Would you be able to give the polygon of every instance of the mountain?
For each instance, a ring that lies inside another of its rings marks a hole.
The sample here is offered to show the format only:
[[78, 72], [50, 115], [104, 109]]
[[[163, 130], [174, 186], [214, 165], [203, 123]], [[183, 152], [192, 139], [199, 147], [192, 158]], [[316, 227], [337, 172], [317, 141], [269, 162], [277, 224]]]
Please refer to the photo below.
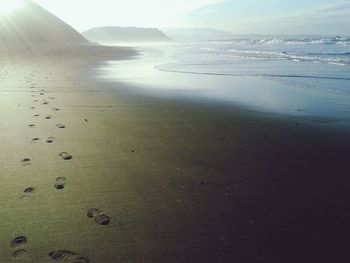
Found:
[[75, 30], [64, 22], [32, 1], [28, 0], [23, 0], [17, 7], [7, 11], [0, 12], [0, 45], [24, 45], [39, 44], [76, 45], [89, 44], [88, 40], [87, 40]]
[[167, 42], [172, 40], [163, 33], [163, 32], [158, 29], [154, 28], [149, 28], [127, 27], [121, 27], [111, 26], [109, 27], [103, 27], [93, 28], [89, 30], [82, 33], [87, 39], [93, 42], [107, 43], [126, 42]]
[[176, 41], [200, 41], [221, 40], [231, 39], [234, 38], [234, 34], [226, 31], [208, 28], [165, 28], [161, 30], [171, 38]]

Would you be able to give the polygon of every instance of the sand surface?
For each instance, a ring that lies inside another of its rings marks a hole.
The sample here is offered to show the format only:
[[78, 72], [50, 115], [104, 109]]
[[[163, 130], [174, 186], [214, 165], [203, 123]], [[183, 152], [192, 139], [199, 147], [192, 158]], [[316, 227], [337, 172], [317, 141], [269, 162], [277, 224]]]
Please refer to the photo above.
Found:
[[[281, 262], [346, 262], [349, 231], [350, 169], [350, 138], [346, 130], [327, 128], [301, 120], [264, 115], [238, 109], [132, 95], [115, 85], [92, 82], [84, 72], [99, 61], [112, 56], [111, 49], [87, 47], [81, 48], [53, 50], [49, 49], [6, 52], [2, 51], [0, 66], [0, 183], [1, 187], [0, 262], [52, 262], [56, 260], [66, 262]], [[113, 57], [125, 58], [134, 54], [125, 49], [113, 50]], [[88, 217], [88, 209], [99, 209], [98, 213]]]

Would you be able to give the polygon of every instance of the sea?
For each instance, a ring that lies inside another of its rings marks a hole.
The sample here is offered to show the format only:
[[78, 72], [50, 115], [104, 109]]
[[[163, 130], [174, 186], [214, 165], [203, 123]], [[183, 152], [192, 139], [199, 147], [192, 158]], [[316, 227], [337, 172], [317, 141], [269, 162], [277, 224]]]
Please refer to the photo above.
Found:
[[108, 61], [98, 67], [98, 76], [105, 81], [127, 83], [132, 91], [146, 94], [150, 96], [169, 97], [174, 97], [191, 101], [209, 104], [220, 104], [243, 107], [249, 110], [276, 114], [308, 117], [320, 122], [332, 122], [350, 124], [350, 38], [335, 36], [336, 37], [284, 38], [280, 37], [262, 38], [253, 38], [247, 37], [221, 41], [191, 42], [174, 42], [166, 44], [133, 44], [140, 52], [136, 59], [120, 61]]

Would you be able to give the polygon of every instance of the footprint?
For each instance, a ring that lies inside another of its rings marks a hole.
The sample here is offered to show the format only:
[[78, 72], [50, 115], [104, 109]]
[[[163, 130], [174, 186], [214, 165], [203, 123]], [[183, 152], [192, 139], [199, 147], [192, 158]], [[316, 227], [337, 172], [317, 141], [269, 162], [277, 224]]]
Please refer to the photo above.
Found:
[[62, 251], [57, 251], [49, 253], [49, 257], [56, 261], [60, 261], [76, 263], [89, 263], [90, 261], [88, 258], [80, 256], [75, 253], [71, 251], [65, 250], [60, 250]]
[[57, 251], [49, 253], [49, 255], [53, 260], [60, 261], [64, 261], [68, 259], [71, 259], [76, 256], [76, 253], [66, 250], [60, 250], [62, 251]]
[[11, 247], [15, 247], [20, 246], [26, 243], [27, 243], [27, 238], [24, 236], [20, 236], [16, 237], [16, 238], [12, 240], [11, 245]]
[[95, 218], [95, 221], [97, 224], [106, 226], [111, 224], [111, 218], [108, 216], [102, 213], [102, 211], [98, 209], [94, 208], [95, 209], [89, 209], [87, 213], [87, 216], [90, 218]]
[[56, 126], [61, 129], [67, 128], [66, 127], [66, 126], [62, 124], [57, 124]]
[[34, 117], [39, 117], [40, 115], [39, 114], [35, 114]]
[[58, 190], [63, 190], [64, 189], [66, 184], [62, 182], [59, 182], [55, 183], [54, 187]]
[[45, 93], [40, 93], [41, 96], [45, 95], [43, 94]]
[[60, 182], [68, 180], [65, 178], [67, 177], [59, 177], [55, 179], [57, 180], [55, 181]]
[[63, 152], [59, 154], [60, 157], [61, 155], [62, 159], [67, 160], [71, 160], [73, 158], [71, 154], [70, 156], [70, 154], [66, 152]]
[[50, 137], [46, 140], [47, 141], [45, 142], [50, 144], [54, 142], [55, 141], [55, 137]]
[[46, 101], [41, 104], [43, 105], [48, 105], [49, 103], [50, 102], [46, 102]]
[[111, 222], [111, 220], [109, 216], [102, 214], [101, 215], [97, 215], [95, 218], [95, 222], [100, 225], [109, 225]]
[[48, 115], [50, 116], [46, 116], [45, 119], [49, 120], [52, 119], [52, 116]]
[[25, 188], [24, 193], [27, 195], [23, 195], [22, 194], [21, 199], [25, 199], [33, 197], [31, 196], [35, 191], [36, 189], [32, 187], [30, 187], [26, 189]]
[[34, 128], [36, 126], [33, 124], [28, 125], [29, 128]]
[[36, 189], [32, 187], [30, 187], [26, 189], [25, 188], [24, 193], [26, 193], [31, 194], [35, 192]]
[[57, 190], [61, 190], [65, 188], [66, 184], [66, 178], [64, 177], [58, 177], [57, 179], [56, 177], [56, 182], [54, 186]]
[[49, 97], [49, 99], [54, 100], [56, 98], [54, 97]]
[[23, 166], [31, 165], [31, 159], [27, 158], [26, 158], [21, 161], [23, 164]]
[[60, 111], [60, 109], [56, 108], [52, 108], [52, 110], [56, 111]]
[[98, 209], [93, 208], [95, 209], [90, 209], [88, 210], [87, 215], [89, 218], [93, 218], [102, 213], [103, 212]]
[[20, 249], [15, 251], [14, 251], [12, 256], [16, 258], [24, 256], [28, 251], [25, 249]]
[[41, 139], [37, 138], [33, 138], [31, 142], [32, 143], [36, 143]]
[[31, 109], [35, 109], [37, 107], [30, 107]]

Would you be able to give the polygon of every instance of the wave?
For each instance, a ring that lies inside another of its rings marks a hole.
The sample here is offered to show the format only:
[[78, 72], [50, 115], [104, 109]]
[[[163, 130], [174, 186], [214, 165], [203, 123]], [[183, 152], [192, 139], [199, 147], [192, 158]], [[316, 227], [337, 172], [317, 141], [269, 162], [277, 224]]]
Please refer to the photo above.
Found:
[[322, 44], [326, 44], [330, 45], [335, 44], [350, 44], [350, 39], [346, 38], [322, 38], [318, 39], [265, 39], [257, 41], [255, 41], [252, 43], [259, 44], [270, 44], [268, 45], [275, 44], [284, 44], [301, 45], [310, 44], [308, 45]]
[[[334, 37], [332, 38], [275, 38], [255, 39], [245, 38], [239, 39], [241, 38], [233, 39], [228, 41], [224, 41], [224, 42], [236, 44], [241, 44], [262, 45], [278, 45], [282, 44], [293, 45], [318, 45], [316, 44], [323, 45], [339, 45], [350, 46], [350, 38]], [[216, 41], [211, 41], [214, 42], [218, 42]]]
[[[285, 56], [292, 55], [290, 52], [282, 51], [270, 51], [250, 50], [246, 50], [230, 49], [229, 52], [250, 54], [254, 54], [273, 55]], [[304, 55], [321, 56], [350, 56], [350, 52], [325, 52], [319, 51], [321, 52], [303, 52]]]
[[350, 56], [350, 52], [317, 52], [315, 53], [311, 52], [307, 52], [304, 54], [311, 55], [317, 55], [332, 56]]
[[[286, 60], [304, 62], [308, 62], [323, 63], [337, 65], [346, 66], [350, 65], [350, 52], [305, 52], [301, 54], [295, 54], [290, 52], [280, 51], [269, 51], [247, 50], [242, 50], [230, 49], [226, 51], [223, 49], [221, 55], [233, 56], [234, 57], [247, 58], [259, 60]], [[220, 53], [217, 49], [216, 54]]]
[[227, 76], [248, 77], [259, 77], [280, 78], [296, 78], [313, 79], [334, 80], [343, 80], [350, 81], [350, 77], [345, 77], [327, 76], [323, 76], [296, 74], [295, 75], [291, 74], [276, 74], [254, 73], [250, 74], [246, 73], [247, 74], [239, 73], [226, 73], [214, 72], [196, 71], [184, 70], [176, 69], [172, 68], [173, 64], [165, 64], [161, 65], [155, 66], [155, 68], [161, 71], [166, 72], [178, 73], [187, 74], [201, 75], [222, 76]]
[[272, 47], [265, 47], [248, 44], [239, 44], [239, 45], [226, 42], [212, 43], [199, 46], [194, 46], [184, 51], [189, 55], [209, 55], [222, 58], [226, 56], [226, 59], [251, 59], [260, 61], [269, 60], [281, 61], [286, 60], [300, 62], [310, 62], [346, 66], [350, 66], [350, 51], [348, 47], [341, 47], [337, 46], [329, 47], [313, 45], [303, 47], [287, 45]]

